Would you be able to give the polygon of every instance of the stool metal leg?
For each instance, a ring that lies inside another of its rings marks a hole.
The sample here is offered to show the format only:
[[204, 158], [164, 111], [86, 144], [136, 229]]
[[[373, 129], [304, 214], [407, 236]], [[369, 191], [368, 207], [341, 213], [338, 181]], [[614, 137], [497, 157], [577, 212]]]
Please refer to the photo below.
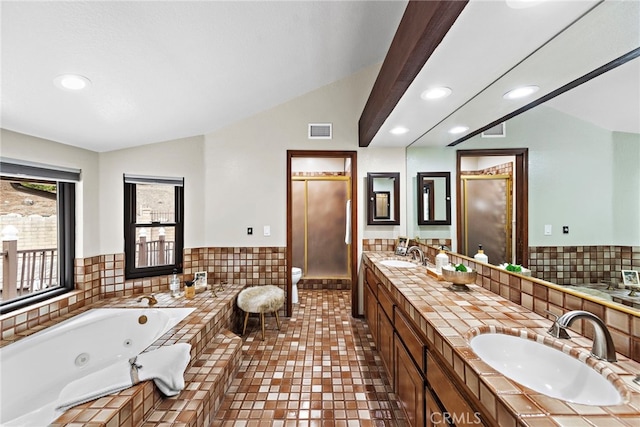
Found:
[[246, 312], [245, 315], [243, 330], [242, 335], [244, 336], [245, 334], [248, 321], [249, 316], [249, 312]]
[[274, 312], [276, 319], [278, 330], [280, 330], [280, 323], [279, 319], [278, 310], [274, 311]]
[[260, 314], [261, 328], [262, 336], [262, 340], [264, 340], [265, 334], [265, 325], [264, 312], [261, 312]]

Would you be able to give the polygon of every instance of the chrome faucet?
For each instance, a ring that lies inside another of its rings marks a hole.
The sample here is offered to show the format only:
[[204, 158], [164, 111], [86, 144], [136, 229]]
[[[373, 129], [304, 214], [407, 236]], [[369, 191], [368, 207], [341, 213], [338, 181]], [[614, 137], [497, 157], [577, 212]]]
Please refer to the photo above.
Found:
[[410, 246], [406, 253], [408, 257], [409, 253], [410, 254], [412, 255], [412, 259], [416, 260], [415, 252], [417, 252], [419, 256], [420, 264], [422, 265], [426, 265], [425, 263], [425, 259], [424, 252], [417, 246]]
[[576, 320], [580, 319], [589, 320], [592, 324], [594, 328], [594, 334], [592, 350], [592, 355], [599, 359], [613, 362], [617, 361], [614, 344], [610, 333], [604, 322], [597, 316], [589, 312], [580, 310], [575, 310], [566, 313], [558, 318], [548, 332], [556, 338], [561, 338], [568, 339], [570, 338], [566, 330]]
[[148, 301], [148, 305], [151, 306], [155, 305], [158, 302], [156, 298], [152, 295], [144, 295], [140, 297], [139, 297], [137, 301], [141, 303], [143, 299], [147, 299]]

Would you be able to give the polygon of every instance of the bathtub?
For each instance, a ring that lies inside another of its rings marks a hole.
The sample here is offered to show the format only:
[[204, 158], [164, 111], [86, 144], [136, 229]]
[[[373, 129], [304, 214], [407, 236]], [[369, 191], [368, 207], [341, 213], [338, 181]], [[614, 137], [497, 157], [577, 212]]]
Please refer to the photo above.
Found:
[[57, 398], [62, 388], [72, 381], [123, 359], [128, 359], [140, 353], [192, 312], [193, 308], [102, 308], [92, 309], [51, 327], [43, 330], [0, 349], [0, 360], [2, 372], [0, 390], [0, 426], [46, 426], [61, 414], [55, 410]]

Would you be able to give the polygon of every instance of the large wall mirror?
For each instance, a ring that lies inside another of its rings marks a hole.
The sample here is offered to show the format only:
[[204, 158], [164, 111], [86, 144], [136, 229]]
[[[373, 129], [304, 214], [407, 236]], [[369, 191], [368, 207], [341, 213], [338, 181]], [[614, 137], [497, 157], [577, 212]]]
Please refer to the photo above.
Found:
[[451, 200], [450, 177], [450, 172], [419, 172], [417, 175], [417, 206], [418, 210], [417, 219], [419, 225], [451, 225]]
[[368, 202], [368, 225], [400, 225], [399, 210], [399, 173], [367, 173]]

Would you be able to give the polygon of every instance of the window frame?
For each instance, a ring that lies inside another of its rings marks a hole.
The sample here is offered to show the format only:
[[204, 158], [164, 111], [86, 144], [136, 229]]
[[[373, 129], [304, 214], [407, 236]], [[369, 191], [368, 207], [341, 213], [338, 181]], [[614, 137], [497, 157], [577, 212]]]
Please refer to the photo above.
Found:
[[[170, 178], [136, 177], [124, 174], [124, 229], [125, 251], [125, 280], [147, 277], [152, 277], [171, 274], [175, 268], [181, 274], [183, 265], [184, 237], [184, 191], [183, 178], [178, 180]], [[136, 267], [135, 259], [136, 253], [136, 229], [164, 226], [174, 227], [175, 232], [174, 263], [155, 266]], [[174, 197], [175, 217], [173, 222], [153, 222], [141, 224], [136, 223], [137, 184], [141, 183], [169, 185], [174, 186]]]
[[69, 292], [75, 289], [74, 265], [75, 261], [75, 238], [76, 212], [75, 208], [76, 194], [75, 182], [69, 181], [61, 181], [51, 177], [43, 178], [36, 177], [32, 178], [18, 177], [14, 175], [23, 174], [27, 171], [36, 175], [44, 175], [34, 170], [32, 165], [21, 169], [22, 164], [14, 163], [8, 163], [3, 159], [0, 166], [2, 169], [1, 178], [12, 181], [56, 183], [56, 203], [57, 227], [58, 287], [0, 302], [0, 314], [4, 314], [42, 302]]

